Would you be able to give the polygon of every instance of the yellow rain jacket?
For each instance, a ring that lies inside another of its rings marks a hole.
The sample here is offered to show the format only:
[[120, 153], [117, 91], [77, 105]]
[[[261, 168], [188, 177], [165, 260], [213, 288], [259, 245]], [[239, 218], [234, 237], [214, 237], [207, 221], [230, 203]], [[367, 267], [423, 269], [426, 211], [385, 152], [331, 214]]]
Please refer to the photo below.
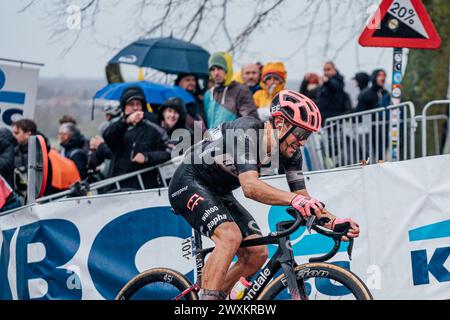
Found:
[[261, 79], [265, 79], [265, 76], [269, 74], [274, 73], [281, 77], [283, 81], [278, 85], [274, 88], [272, 93], [269, 92], [269, 88], [267, 88], [266, 84], [261, 80], [261, 84], [262, 90], [257, 91], [253, 96], [254, 101], [257, 108], [268, 108], [272, 100], [279, 92], [285, 88], [286, 82], [287, 72], [283, 63], [281, 62], [277, 62], [271, 63], [269, 62], [264, 66]]

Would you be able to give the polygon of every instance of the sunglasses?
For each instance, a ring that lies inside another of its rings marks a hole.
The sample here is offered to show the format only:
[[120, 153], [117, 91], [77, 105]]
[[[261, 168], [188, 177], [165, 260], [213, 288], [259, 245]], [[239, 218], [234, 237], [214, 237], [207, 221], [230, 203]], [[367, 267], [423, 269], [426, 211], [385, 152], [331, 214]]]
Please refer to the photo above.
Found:
[[291, 134], [295, 136], [295, 137], [298, 141], [307, 140], [309, 136], [310, 136], [312, 132], [299, 127], [295, 127], [292, 131]]

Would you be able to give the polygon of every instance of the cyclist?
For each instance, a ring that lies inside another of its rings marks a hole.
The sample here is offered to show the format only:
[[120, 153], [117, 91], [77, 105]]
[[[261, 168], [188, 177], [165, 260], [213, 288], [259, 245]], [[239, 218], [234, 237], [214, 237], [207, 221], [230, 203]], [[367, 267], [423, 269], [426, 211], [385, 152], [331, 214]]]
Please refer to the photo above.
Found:
[[[318, 132], [321, 125], [320, 111], [313, 101], [305, 96], [291, 90], [283, 90], [274, 97], [270, 107], [271, 119], [263, 123], [251, 117], [244, 117], [223, 124], [218, 128], [209, 131], [207, 137], [197, 146], [186, 152], [185, 160], [177, 169], [169, 185], [169, 200], [175, 212], [183, 216], [194, 229], [211, 238], [215, 244], [215, 248], [203, 268], [200, 299], [209, 300], [225, 299], [233, 286], [241, 276], [252, 276], [259, 270], [267, 259], [268, 253], [266, 246], [239, 248], [241, 241], [263, 236], [251, 214], [232, 196], [232, 190], [242, 187], [245, 197], [268, 205], [291, 206], [298, 210], [304, 217], [311, 216], [310, 208], [318, 218], [329, 218], [328, 223], [324, 226], [332, 229], [343, 222], [350, 222], [351, 228], [343, 241], [359, 236], [359, 226], [350, 219], [339, 219], [324, 209], [322, 203], [311, 197], [306, 190], [302, 170], [302, 156], [300, 147], [304, 146], [309, 135], [313, 132]], [[291, 192], [276, 188], [259, 179], [261, 170], [268, 165], [268, 159], [275, 162], [279, 159], [279, 167], [284, 169]], [[243, 152], [237, 149], [237, 143], [245, 141]], [[263, 133], [259, 139], [251, 134], [251, 130]], [[232, 259], [236, 254], [239, 260], [229, 269]], [[250, 134], [229, 134], [241, 130]], [[264, 151], [264, 157], [260, 155], [260, 151]]]

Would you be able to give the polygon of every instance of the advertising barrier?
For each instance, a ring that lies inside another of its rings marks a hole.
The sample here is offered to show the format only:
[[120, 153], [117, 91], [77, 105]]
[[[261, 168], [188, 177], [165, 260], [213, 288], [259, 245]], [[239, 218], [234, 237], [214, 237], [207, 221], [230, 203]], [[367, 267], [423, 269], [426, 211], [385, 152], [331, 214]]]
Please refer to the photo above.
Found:
[[10, 126], [12, 122], [23, 117], [33, 119], [35, 110], [39, 69], [31, 67], [9, 65], [0, 63], [0, 127], [6, 127]]
[[[194, 260], [192, 254], [191, 229], [184, 219], [172, 213], [168, 201], [167, 189], [143, 191], [60, 200], [44, 204], [34, 204], [9, 213], [0, 217], [0, 299], [113, 299], [125, 283], [140, 272], [153, 267], [166, 267], [176, 269], [193, 281], [194, 275]], [[347, 259], [346, 246], [330, 261], [352, 270], [367, 284], [375, 299], [450, 299], [450, 287], [450, 156], [446, 155], [399, 162], [305, 173], [307, 187], [311, 195], [323, 201], [331, 212], [342, 217], [351, 217], [361, 225], [361, 236], [355, 242], [352, 262]], [[301, 228], [290, 237], [297, 263], [307, 262], [308, 257], [327, 253], [333, 245], [332, 240]], [[282, 207], [267, 206], [245, 198], [238, 189], [234, 195], [252, 214], [264, 233], [274, 230], [277, 222], [290, 219]], [[330, 282], [322, 283], [309, 280], [307, 285], [325, 294], [345, 299], [345, 289]], [[288, 188], [284, 176], [264, 178], [270, 184], [284, 189]], [[276, 246], [270, 245], [268, 254], [274, 254]]]

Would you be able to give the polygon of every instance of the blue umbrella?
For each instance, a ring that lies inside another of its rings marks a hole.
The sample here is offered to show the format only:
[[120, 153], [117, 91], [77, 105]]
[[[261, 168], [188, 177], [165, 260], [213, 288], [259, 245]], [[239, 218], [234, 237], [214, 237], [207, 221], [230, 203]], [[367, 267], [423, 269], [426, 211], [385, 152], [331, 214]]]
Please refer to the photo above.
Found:
[[187, 91], [177, 86], [173, 86], [158, 84], [147, 81], [139, 81], [137, 82], [115, 83], [106, 85], [106, 86], [98, 91], [93, 98], [96, 100], [100, 99], [107, 100], [119, 100], [124, 90], [130, 87], [139, 86], [144, 92], [147, 102], [151, 104], [161, 104], [170, 97], [177, 97], [181, 99], [186, 103], [190, 103], [194, 102], [194, 97]]
[[204, 77], [208, 76], [208, 60], [210, 55], [206, 50], [199, 46], [185, 41], [170, 37], [168, 38], [156, 38], [139, 40], [132, 43], [123, 49], [109, 61], [109, 64], [120, 64], [118, 63], [130, 64], [142, 67], [147, 67], [171, 74], [177, 74], [184, 73], [195, 74], [200, 77]]
[[181, 87], [158, 84], [147, 81], [139, 81], [135, 82], [115, 83], [106, 85], [105, 87], [101, 89], [94, 95], [91, 113], [91, 119], [94, 120], [94, 115], [95, 101], [102, 100], [112, 100], [119, 101], [121, 96], [125, 89], [134, 86], [138, 86], [142, 88], [147, 101], [151, 105], [160, 105], [166, 100], [172, 97], [177, 97], [181, 99], [186, 103], [190, 103], [195, 102], [194, 97], [188, 92]]

